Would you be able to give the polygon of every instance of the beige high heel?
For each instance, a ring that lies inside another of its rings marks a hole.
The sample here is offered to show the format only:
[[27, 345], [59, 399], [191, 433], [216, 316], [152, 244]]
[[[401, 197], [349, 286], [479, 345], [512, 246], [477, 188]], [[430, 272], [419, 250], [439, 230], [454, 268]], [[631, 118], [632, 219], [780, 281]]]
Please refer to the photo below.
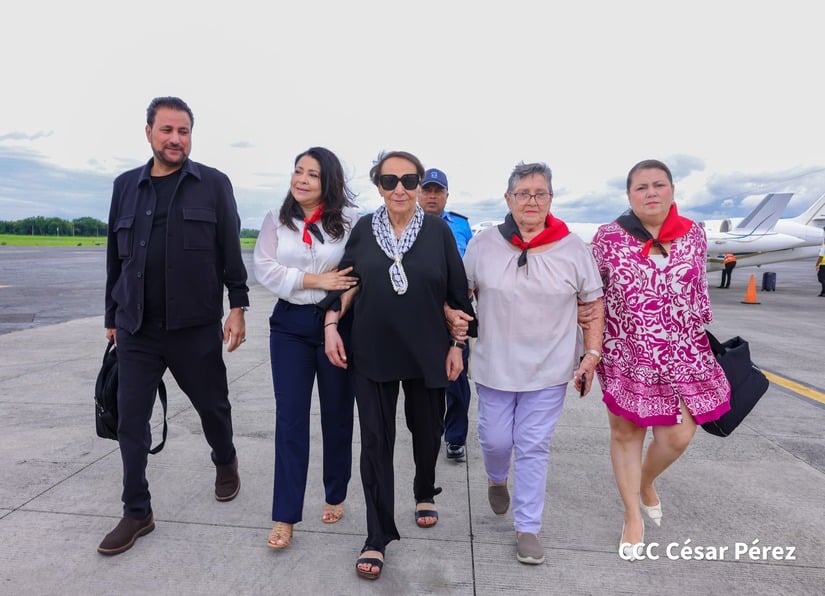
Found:
[[661, 520], [663, 516], [661, 501], [661, 498], [656, 505], [652, 506], [646, 506], [640, 499], [640, 505], [641, 509], [656, 526], [661, 526]]
[[326, 524], [330, 524], [337, 523], [344, 515], [344, 502], [336, 505], [332, 505], [325, 502], [321, 521]]
[[641, 553], [644, 549], [644, 522], [642, 525], [642, 537], [641, 542], [635, 543], [625, 542], [624, 539], [625, 524], [623, 523], [619, 546], [619, 555], [623, 560], [632, 561], [642, 560], [643, 556]]
[[274, 549], [283, 549], [288, 547], [291, 541], [293, 530], [293, 524], [282, 522], [275, 522], [271, 531], [268, 537], [267, 546]]

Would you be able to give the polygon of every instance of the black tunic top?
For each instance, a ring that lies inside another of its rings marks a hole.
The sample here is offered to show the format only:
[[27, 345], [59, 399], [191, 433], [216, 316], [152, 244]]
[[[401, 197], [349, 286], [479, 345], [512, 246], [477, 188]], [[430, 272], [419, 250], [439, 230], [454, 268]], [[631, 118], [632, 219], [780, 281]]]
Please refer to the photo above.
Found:
[[[448, 383], [445, 364], [450, 340], [443, 310], [444, 302], [475, 316], [469, 299], [466, 274], [450, 228], [442, 219], [427, 214], [416, 239], [401, 261], [408, 280], [408, 290], [400, 296], [392, 288], [389, 271], [392, 262], [379, 246], [372, 231], [372, 214], [361, 217], [355, 226], [349, 239], [339, 269], [354, 265], [354, 271], [360, 278], [360, 289], [355, 298], [350, 363], [359, 374], [378, 382], [422, 378], [428, 388], [446, 387]], [[470, 334], [475, 335], [474, 323]]]

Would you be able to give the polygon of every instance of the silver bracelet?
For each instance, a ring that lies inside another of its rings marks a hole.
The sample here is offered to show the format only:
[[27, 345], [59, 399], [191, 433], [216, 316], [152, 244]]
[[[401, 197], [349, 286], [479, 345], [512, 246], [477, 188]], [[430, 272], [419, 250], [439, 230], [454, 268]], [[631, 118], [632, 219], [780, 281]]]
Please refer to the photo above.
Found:
[[602, 358], [602, 354], [600, 351], [593, 349], [588, 349], [584, 351], [584, 355], [590, 355], [594, 356], [597, 360], [597, 363], [601, 362]]

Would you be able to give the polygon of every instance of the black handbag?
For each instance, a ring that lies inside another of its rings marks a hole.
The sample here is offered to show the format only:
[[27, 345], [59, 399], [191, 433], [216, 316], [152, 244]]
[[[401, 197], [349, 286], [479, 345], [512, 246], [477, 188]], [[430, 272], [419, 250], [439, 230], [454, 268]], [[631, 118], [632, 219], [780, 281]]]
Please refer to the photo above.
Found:
[[721, 366], [731, 386], [730, 410], [717, 420], [705, 423], [701, 425], [704, 430], [716, 436], [725, 437], [731, 434], [735, 429], [750, 412], [769, 387], [769, 381], [759, 368], [751, 360], [749, 345], [747, 341], [738, 336], [721, 343], [710, 332], [706, 331], [714, 355]]
[[[117, 440], [118, 418], [117, 397], [118, 383], [118, 367], [117, 352], [114, 341], [110, 340], [104, 353], [101, 368], [96, 378], [94, 398], [95, 406], [95, 423], [97, 436], [108, 439]], [[167, 419], [167, 394], [165, 385], [161, 379], [157, 390], [159, 398], [162, 405], [164, 417], [162, 436], [162, 441], [150, 450], [149, 454], [155, 454], [162, 450], [165, 444], [168, 430]]]

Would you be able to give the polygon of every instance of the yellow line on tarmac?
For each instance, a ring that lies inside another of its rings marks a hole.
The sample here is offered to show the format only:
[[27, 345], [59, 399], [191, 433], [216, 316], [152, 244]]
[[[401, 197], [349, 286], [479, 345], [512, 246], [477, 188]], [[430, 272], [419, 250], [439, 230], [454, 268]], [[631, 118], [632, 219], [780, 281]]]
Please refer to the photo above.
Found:
[[816, 390], [770, 372], [763, 370], [763, 372], [770, 382], [771, 382], [786, 388], [815, 401], [825, 404], [825, 393]]

